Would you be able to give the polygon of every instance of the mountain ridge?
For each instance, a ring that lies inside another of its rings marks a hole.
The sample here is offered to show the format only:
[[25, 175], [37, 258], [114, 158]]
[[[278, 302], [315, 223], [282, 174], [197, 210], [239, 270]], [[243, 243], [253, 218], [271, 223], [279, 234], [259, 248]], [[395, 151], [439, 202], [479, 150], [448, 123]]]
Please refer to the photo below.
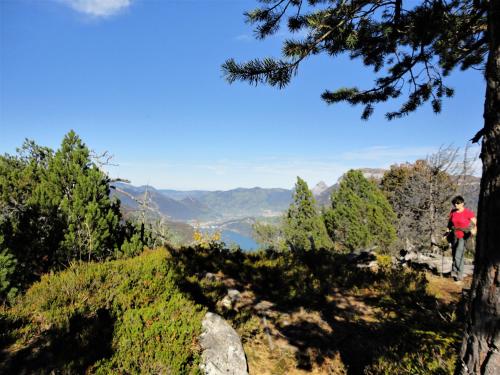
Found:
[[[170, 189], [157, 189], [149, 185], [137, 186], [121, 182], [116, 182], [111, 193], [119, 198], [127, 211], [138, 211], [145, 197], [150, 210], [154, 211], [172, 221], [187, 222], [220, 222], [251, 217], [270, 217], [279, 216], [288, 209], [293, 197], [293, 189], [251, 187], [253, 188], [238, 188], [227, 190], [189, 190], [185, 191]], [[331, 205], [330, 199], [332, 192], [336, 190], [343, 176], [341, 176], [336, 184], [329, 186], [322, 180], [311, 189], [319, 207]], [[477, 207], [476, 191], [478, 188], [479, 178], [474, 176], [466, 176], [463, 180], [461, 191], [469, 205], [473, 209]], [[379, 182], [386, 170], [381, 168], [359, 168], [365, 177]]]

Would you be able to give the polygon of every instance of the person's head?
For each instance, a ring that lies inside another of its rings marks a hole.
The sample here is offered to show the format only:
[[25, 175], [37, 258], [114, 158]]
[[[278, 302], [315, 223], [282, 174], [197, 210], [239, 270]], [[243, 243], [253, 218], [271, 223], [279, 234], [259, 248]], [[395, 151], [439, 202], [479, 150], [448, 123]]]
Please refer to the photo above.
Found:
[[456, 207], [462, 205], [464, 205], [465, 202], [463, 197], [461, 196], [457, 196], [452, 199], [452, 204]]

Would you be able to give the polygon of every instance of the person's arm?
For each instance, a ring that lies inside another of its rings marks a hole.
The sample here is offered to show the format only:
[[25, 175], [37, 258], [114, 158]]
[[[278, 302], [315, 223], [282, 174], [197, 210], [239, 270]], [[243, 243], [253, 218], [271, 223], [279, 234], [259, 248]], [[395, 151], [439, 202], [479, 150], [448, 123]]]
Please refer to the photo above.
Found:
[[446, 238], [449, 234], [451, 230], [452, 226], [451, 217], [451, 213], [450, 213], [447, 226], [446, 230], [443, 235], [443, 238]]
[[474, 217], [470, 219], [472, 225], [471, 226], [471, 233], [474, 237], [476, 235], [477, 231], [477, 219], [478, 218]]

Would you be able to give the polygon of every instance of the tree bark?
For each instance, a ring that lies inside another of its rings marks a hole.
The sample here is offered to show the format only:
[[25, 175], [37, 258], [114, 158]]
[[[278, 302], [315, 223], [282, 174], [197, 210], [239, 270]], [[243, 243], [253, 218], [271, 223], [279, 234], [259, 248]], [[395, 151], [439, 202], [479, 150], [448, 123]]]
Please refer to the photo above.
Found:
[[456, 374], [500, 374], [500, 272], [499, 268], [500, 260], [499, 236], [500, 224], [500, 0], [489, 0], [488, 5], [488, 23], [489, 53], [486, 70], [486, 93], [484, 113], [484, 128], [481, 155], [483, 165], [478, 212], [478, 233], [475, 260], [475, 266], [466, 322], [459, 362], [456, 369]]

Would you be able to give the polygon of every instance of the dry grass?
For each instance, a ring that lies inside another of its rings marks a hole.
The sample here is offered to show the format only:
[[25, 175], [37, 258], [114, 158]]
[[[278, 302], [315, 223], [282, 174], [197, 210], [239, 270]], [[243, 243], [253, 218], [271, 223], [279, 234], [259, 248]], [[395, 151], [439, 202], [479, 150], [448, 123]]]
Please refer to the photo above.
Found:
[[288, 344], [287, 340], [279, 339], [273, 341], [273, 350], [269, 346], [268, 341], [264, 335], [259, 335], [244, 344], [244, 349], [247, 356], [249, 370], [249, 374], [270, 375], [284, 375], [321, 374], [343, 375], [347, 373], [344, 363], [342, 361], [338, 352], [330, 353], [323, 353], [321, 366], [315, 363], [312, 368], [302, 369], [298, 366], [297, 359], [300, 355], [317, 356], [312, 350], [308, 350], [308, 353], [300, 353], [299, 349]]
[[[395, 313], [388, 312], [369, 302], [380, 297], [380, 291], [367, 288], [351, 291], [333, 288], [332, 293], [325, 298], [328, 304], [336, 307], [327, 316], [324, 311], [307, 309], [300, 307], [294, 311], [285, 312], [272, 309], [265, 312], [266, 318], [254, 316], [250, 325], [241, 327], [241, 331], [244, 336], [244, 349], [247, 356], [250, 374], [262, 375], [297, 374], [345, 374], [349, 373], [347, 364], [342, 360], [341, 354], [336, 348], [354, 332], [341, 328], [345, 325], [373, 326], [395, 318]], [[428, 274], [427, 292], [444, 304], [455, 304], [460, 300], [463, 289], [470, 284], [470, 280], [466, 280], [462, 283], [457, 283], [452, 280]]]
[[442, 303], [446, 304], [455, 303], [459, 302], [463, 290], [470, 288], [471, 282], [471, 276], [467, 277], [461, 282], [455, 282], [454, 279], [437, 276], [427, 272], [426, 276], [428, 281], [427, 290], [428, 293], [436, 298]]
[[[331, 374], [336, 375], [347, 374], [347, 370], [339, 352], [330, 350], [328, 342], [342, 341], [347, 332], [335, 332], [330, 324], [323, 317], [323, 312], [315, 310], [308, 310], [301, 307], [295, 311], [285, 312], [270, 310], [265, 312], [266, 317], [255, 318], [245, 326], [241, 328], [241, 332], [244, 337], [244, 348], [247, 355], [250, 374], [266, 375], [289, 374]], [[357, 321], [368, 324], [377, 322], [380, 315], [380, 310], [367, 304], [364, 300], [367, 296], [372, 297], [374, 292], [368, 289], [359, 291], [355, 294], [336, 289], [327, 299], [328, 303], [336, 306], [335, 314], [331, 314], [330, 318], [335, 321]], [[316, 340], [315, 346], [310, 344]]]

